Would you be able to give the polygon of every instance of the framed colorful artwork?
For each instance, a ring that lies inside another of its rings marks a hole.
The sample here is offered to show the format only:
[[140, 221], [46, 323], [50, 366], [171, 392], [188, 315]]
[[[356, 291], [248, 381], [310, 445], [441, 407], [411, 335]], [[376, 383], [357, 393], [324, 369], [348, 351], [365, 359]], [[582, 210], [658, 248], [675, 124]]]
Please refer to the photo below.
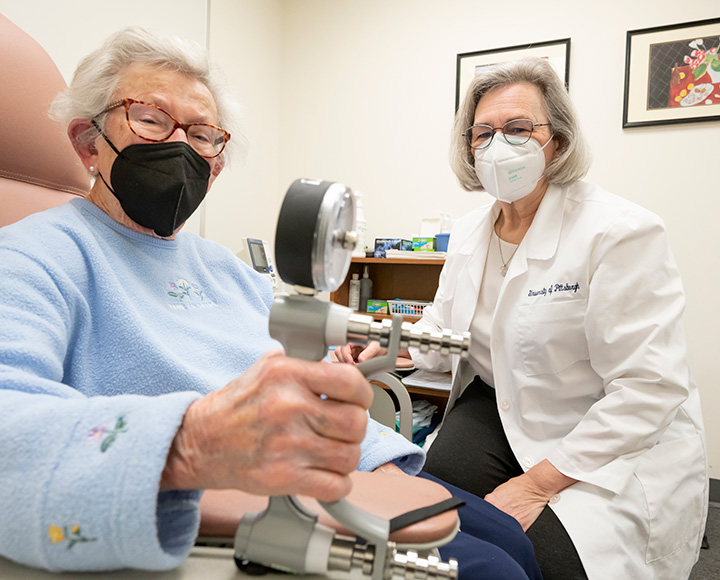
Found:
[[623, 128], [720, 120], [720, 18], [630, 31], [627, 32], [623, 117]]
[[548, 59], [557, 72], [559, 77], [564, 80], [567, 88], [569, 81], [570, 38], [529, 44], [458, 54], [457, 60], [455, 110], [459, 109], [460, 101], [464, 96], [471, 81], [484, 68], [509, 61], [535, 57]]

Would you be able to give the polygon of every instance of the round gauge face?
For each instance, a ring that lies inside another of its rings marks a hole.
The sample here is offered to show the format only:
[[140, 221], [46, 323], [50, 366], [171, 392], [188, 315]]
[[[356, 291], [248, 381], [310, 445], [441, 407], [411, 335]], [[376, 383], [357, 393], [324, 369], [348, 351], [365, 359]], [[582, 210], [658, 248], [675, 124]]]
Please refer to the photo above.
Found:
[[283, 281], [299, 288], [308, 288], [320, 291], [335, 291], [345, 279], [357, 238], [355, 227], [355, 197], [350, 189], [339, 183], [308, 179], [298, 179], [290, 186], [283, 202], [278, 220], [275, 243], [275, 260], [278, 272]]
[[351, 254], [357, 240], [355, 229], [355, 212], [356, 207], [355, 198], [351, 190], [339, 183], [332, 183], [325, 192], [318, 215], [312, 253], [312, 276], [315, 289], [322, 291], [334, 291], [341, 285], [344, 280], [350, 264]]

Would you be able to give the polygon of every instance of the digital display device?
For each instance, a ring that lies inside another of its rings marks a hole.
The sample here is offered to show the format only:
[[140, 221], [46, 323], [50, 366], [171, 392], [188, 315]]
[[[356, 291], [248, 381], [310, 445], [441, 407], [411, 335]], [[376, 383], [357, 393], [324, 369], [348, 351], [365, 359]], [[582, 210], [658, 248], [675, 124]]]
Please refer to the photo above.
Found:
[[241, 249], [236, 255], [257, 272], [268, 276], [272, 284], [274, 293], [279, 291], [278, 280], [275, 273], [271, 253], [267, 242], [261, 239], [253, 238], [241, 238]]
[[269, 273], [269, 267], [263, 244], [262, 240], [249, 238], [248, 237], [247, 242], [251, 257], [252, 267], [257, 271], [263, 273]]

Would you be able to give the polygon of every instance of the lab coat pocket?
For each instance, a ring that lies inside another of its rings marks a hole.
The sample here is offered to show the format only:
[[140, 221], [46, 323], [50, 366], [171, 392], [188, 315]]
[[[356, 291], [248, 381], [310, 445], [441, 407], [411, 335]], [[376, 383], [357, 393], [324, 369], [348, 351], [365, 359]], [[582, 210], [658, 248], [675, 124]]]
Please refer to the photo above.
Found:
[[556, 374], [569, 367], [578, 361], [590, 359], [584, 326], [587, 303], [584, 299], [520, 306], [518, 316], [518, 334], [519, 346], [526, 374], [530, 376], [542, 374]]
[[703, 455], [703, 448], [700, 435], [657, 444], [644, 454], [636, 470], [636, 474], [644, 490], [646, 499], [649, 518], [649, 536], [646, 557], [648, 563], [673, 553], [698, 536], [702, 531], [705, 519], [704, 508], [704, 495], [706, 491], [704, 484], [705, 470]]

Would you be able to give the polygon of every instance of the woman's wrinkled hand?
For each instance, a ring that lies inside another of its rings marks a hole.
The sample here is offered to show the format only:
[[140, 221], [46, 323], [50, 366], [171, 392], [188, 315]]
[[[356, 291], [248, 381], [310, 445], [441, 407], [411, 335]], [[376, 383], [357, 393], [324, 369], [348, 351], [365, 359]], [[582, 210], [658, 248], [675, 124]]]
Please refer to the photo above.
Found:
[[565, 475], [558, 470], [547, 460], [543, 460], [525, 473], [502, 484], [486, 495], [484, 499], [499, 509], [515, 518], [522, 525], [524, 532], [533, 524], [553, 496], [578, 481]]
[[484, 498], [488, 502], [517, 520], [525, 532], [531, 526], [543, 510], [550, 499], [542, 495], [525, 474], [509, 480], [499, 486]]
[[367, 420], [366, 410], [372, 402], [372, 390], [366, 379], [352, 366], [310, 362], [289, 358], [276, 350], [264, 356], [240, 377], [191, 404], [173, 441], [161, 482], [161, 489], [239, 489], [250, 493], [268, 495], [301, 494], [327, 501], [336, 500], [346, 495], [352, 486], [349, 475], [357, 466], [360, 456], [360, 444], [364, 438]]
[[375, 341], [371, 341], [368, 345], [350, 344], [341, 347], [337, 347], [334, 351], [331, 351], [331, 359], [335, 362], [340, 362], [348, 364], [354, 364], [368, 360], [375, 357], [382, 356], [387, 353], [387, 349], [380, 346], [379, 342]]
[[[380, 342], [372, 341], [367, 345], [349, 344], [331, 351], [330, 357], [333, 362], [339, 362], [349, 364], [355, 364], [363, 362], [379, 356], [383, 356], [387, 353], [387, 349], [380, 346]], [[396, 368], [409, 368], [413, 366], [413, 362], [407, 350], [405, 349], [400, 349], [396, 363]]]

